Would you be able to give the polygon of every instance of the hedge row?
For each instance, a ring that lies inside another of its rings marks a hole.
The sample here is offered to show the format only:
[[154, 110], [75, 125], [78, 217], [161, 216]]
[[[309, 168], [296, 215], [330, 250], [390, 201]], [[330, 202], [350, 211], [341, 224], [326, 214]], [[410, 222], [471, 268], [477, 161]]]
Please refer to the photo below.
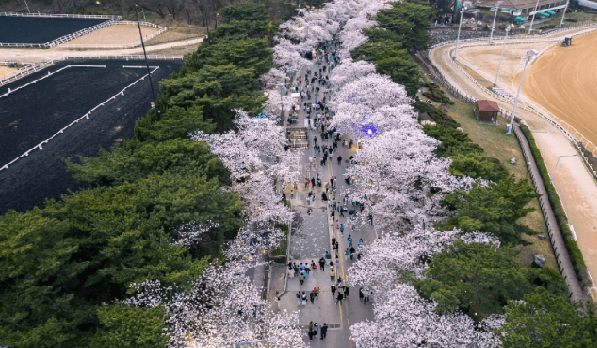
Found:
[[566, 247], [569, 253], [581, 286], [590, 286], [590, 280], [585, 262], [577, 243], [574, 239], [568, 224], [568, 220], [564, 210], [561, 204], [559, 196], [554, 186], [550, 183], [550, 179], [545, 162], [538, 148], [532, 135], [527, 126], [520, 125], [529, 143], [532, 154], [536, 161], [545, 185], [549, 203], [559, 224], [562, 235], [563, 235]]

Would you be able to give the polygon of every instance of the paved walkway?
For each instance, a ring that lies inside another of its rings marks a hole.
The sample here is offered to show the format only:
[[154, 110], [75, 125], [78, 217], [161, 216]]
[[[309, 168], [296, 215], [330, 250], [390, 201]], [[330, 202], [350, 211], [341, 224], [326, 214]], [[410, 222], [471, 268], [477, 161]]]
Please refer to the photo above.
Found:
[[[325, 255], [325, 251], [332, 251], [332, 238], [337, 238], [339, 246], [338, 260], [333, 256], [334, 267], [341, 279], [345, 280], [347, 271], [353, 261], [341, 254], [348, 246], [347, 238], [350, 233], [353, 238], [353, 245], [356, 249], [360, 237], [367, 243], [377, 237], [371, 226], [357, 227], [353, 232], [348, 221], [348, 214], [341, 218], [336, 211], [337, 222], [346, 225], [343, 237], [335, 227], [328, 205], [330, 201], [322, 201], [321, 195], [332, 177], [340, 178], [336, 183], [336, 199], [341, 203], [347, 188], [343, 175], [347, 165], [345, 161], [337, 165], [337, 155], [347, 159], [356, 152], [356, 148], [349, 149], [338, 143], [338, 149], [334, 151], [332, 160], [328, 160], [325, 166], [320, 166], [321, 152], [316, 156], [313, 149], [314, 137], [318, 138], [317, 144], [332, 146], [332, 140], [322, 140], [320, 134], [314, 130], [308, 130], [309, 148], [304, 150], [301, 182], [291, 200], [293, 209], [300, 214], [299, 222], [291, 235], [290, 248], [291, 261], [298, 264], [316, 262]], [[342, 305], [337, 305], [331, 291], [331, 285], [335, 282], [331, 279], [328, 262], [324, 270], [311, 271], [301, 287], [299, 278], [288, 278], [286, 292], [281, 298], [279, 305], [280, 310], [300, 311], [300, 322], [304, 330], [304, 339], [313, 347], [330, 347], [341, 348], [356, 347], [349, 339], [349, 327], [352, 323], [374, 318], [371, 304], [364, 304], [358, 300], [358, 288], [349, 288], [349, 299], [343, 301]], [[272, 276], [270, 286], [270, 301], [272, 308], [277, 309], [275, 298], [276, 290], [284, 291], [284, 278], [287, 267], [283, 265], [276, 265], [272, 269]], [[325, 322], [329, 327], [326, 340], [315, 339], [309, 342], [308, 334], [308, 324], [312, 321], [320, 326]], [[313, 304], [309, 300], [305, 306], [299, 304], [296, 294], [304, 291], [308, 297], [315, 286], [320, 286], [320, 294]], [[316, 178], [319, 174], [322, 186], [305, 187], [304, 178]], [[302, 109], [302, 101], [297, 125], [303, 125], [307, 115]], [[315, 192], [315, 200], [307, 200], [310, 191]], [[303, 67], [298, 76], [304, 76], [307, 67]], [[319, 100], [323, 97], [324, 88], [320, 87]], [[310, 67], [314, 72], [322, 66], [313, 65]], [[309, 157], [315, 157], [315, 164], [309, 163]], [[287, 197], [291, 197], [290, 188], [286, 188]], [[305, 82], [300, 88], [305, 88]]]
[[[559, 164], [557, 174], [553, 182], [558, 192], [569, 219], [569, 223], [574, 226], [577, 235], [579, 247], [582, 251], [585, 262], [591, 274], [597, 274], [597, 184], [586, 168], [581, 158], [576, 157], [562, 159]], [[554, 126], [539, 116], [519, 108], [516, 112], [516, 116], [526, 121], [532, 131], [550, 173], [554, 169], [559, 156], [576, 154], [577, 150], [566, 137]], [[512, 105], [493, 98], [481, 90], [449, 61], [448, 51], [456, 45], [450, 44], [430, 50], [430, 59], [443, 70], [444, 76], [452, 85], [456, 86], [466, 94], [478, 99], [492, 100], [498, 103], [499, 107], [508, 110], [512, 110]], [[558, 37], [563, 37], [569, 34], [568, 30], [557, 34]], [[575, 29], [570, 32], [580, 31]], [[500, 45], [499, 40], [495, 45]]]
[[[62, 59], [64, 56], [75, 57], [112, 57], [126, 55], [138, 55], [143, 53], [142, 47], [123, 49], [91, 49], [87, 50], [75, 49], [66, 49], [58, 46], [48, 49], [4, 48], [0, 49], [0, 61], [10, 61], [15, 60], [19, 62], [36, 63], [46, 61]], [[147, 46], [145, 47], [148, 54], [154, 51], [176, 47], [195, 45], [199, 46], [203, 39], [202, 37], [188, 40], [174, 42], [170, 42]]]

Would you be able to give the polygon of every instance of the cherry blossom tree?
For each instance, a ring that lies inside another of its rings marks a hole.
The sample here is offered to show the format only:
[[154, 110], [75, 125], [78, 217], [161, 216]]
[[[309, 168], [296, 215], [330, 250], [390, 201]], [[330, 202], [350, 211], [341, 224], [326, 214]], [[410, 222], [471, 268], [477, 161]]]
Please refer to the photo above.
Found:
[[359, 346], [371, 348], [405, 348], [416, 347], [439, 348], [451, 347], [474, 348], [489, 348], [501, 345], [495, 333], [476, 329], [473, 319], [461, 313], [455, 313], [451, 315], [441, 316], [437, 315], [435, 311], [436, 303], [421, 298], [413, 286], [405, 284], [398, 284], [383, 293], [375, 292], [377, 298], [374, 303], [374, 312], [376, 320], [357, 323], [350, 326], [351, 338]]
[[[132, 286], [138, 293], [124, 302], [130, 305], [151, 307], [162, 306], [166, 312], [166, 322], [170, 329], [164, 333], [170, 335], [170, 347], [228, 347], [238, 342], [265, 339], [276, 336], [277, 341], [269, 344], [269, 347], [291, 348], [298, 347], [306, 347], [301, 337], [297, 313], [285, 313], [277, 314], [269, 311], [267, 301], [262, 299], [260, 290], [246, 274], [248, 267], [245, 263], [229, 263], [218, 267], [213, 266], [204, 270], [201, 278], [189, 284], [164, 286], [157, 280], [149, 280]], [[266, 344], [259, 344], [260, 348]]]

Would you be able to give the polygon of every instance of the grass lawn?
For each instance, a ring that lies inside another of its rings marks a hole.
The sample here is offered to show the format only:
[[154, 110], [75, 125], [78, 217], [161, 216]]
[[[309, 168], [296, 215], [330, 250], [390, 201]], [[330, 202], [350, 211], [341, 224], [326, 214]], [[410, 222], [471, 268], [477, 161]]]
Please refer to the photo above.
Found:
[[[562, 27], [571, 27], [591, 22], [597, 21], [597, 15], [584, 12], [575, 12], [567, 11], [565, 15], [565, 19], [563, 23]], [[561, 17], [561, 12], [553, 16], [551, 19], [540, 24], [538, 24], [537, 29], [541, 29], [548, 26], [553, 25], [557, 28], [559, 28]], [[578, 22], [570, 22], [565, 20], [569, 18], [570, 19], [578, 19]]]
[[[447, 108], [448, 115], [460, 123], [465, 132], [469, 134], [472, 141], [482, 147], [485, 155], [499, 159], [516, 179], [529, 178], [527, 167], [518, 142], [514, 136], [504, 134], [508, 121], [498, 117], [498, 125], [487, 125], [478, 123], [474, 115], [474, 106], [460, 101], [452, 95], [451, 97], [455, 104]], [[515, 250], [520, 250], [520, 254], [516, 257], [516, 261], [524, 267], [528, 267], [532, 264], [534, 254], [544, 255], [546, 259], [546, 267], [558, 269], [554, 253], [549, 240], [541, 240], [536, 236], [529, 236], [525, 234], [522, 238], [534, 244], [527, 246], [517, 246]], [[544, 218], [537, 199], [534, 199], [527, 205], [537, 210], [516, 221], [548, 237]], [[510, 162], [512, 157], [516, 158], [517, 162], [514, 166]]]

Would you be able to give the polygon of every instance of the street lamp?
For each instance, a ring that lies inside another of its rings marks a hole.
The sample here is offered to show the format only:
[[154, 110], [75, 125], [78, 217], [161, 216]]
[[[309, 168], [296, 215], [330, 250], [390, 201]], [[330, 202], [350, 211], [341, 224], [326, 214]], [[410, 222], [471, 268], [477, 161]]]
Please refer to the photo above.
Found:
[[564, 19], [565, 14], [567, 9], [569, 5], [569, 0], [568, 0], [566, 4], [566, 7], [564, 9], [560, 23], [560, 28], [562, 27]]
[[468, 8], [464, 7], [463, 7], [461, 11], [461, 16], [458, 33], [456, 46], [455, 50], [455, 54], [453, 58], [454, 61], [456, 61], [458, 51], [459, 41], [461, 30], [463, 19], [464, 11]]
[[503, 1], [498, 1], [495, 6], [495, 11], [493, 24], [490, 38], [489, 43], [491, 46], [496, 23], [496, 19], [499, 6]]
[[271, 337], [265, 340], [246, 341], [244, 342], [235, 343], [234, 346], [236, 348], [240, 347], [244, 345], [255, 343], [259, 343], [263, 342], [272, 343], [277, 341], [276, 337]]
[[529, 62], [533, 57], [538, 55], [538, 52], [534, 49], [532, 49], [527, 51], [526, 59], [524, 68], [522, 73], [521, 78], [516, 96], [514, 104], [510, 123], [509, 122], [508, 128], [506, 134], [512, 134], [512, 129], [514, 120], [515, 112], [517, 105], [520, 93], [524, 78], [527, 67]]
[[529, 36], [531, 33], [531, 31], [534, 19], [537, 11], [538, 5], [540, 0], [537, 0], [537, 1], [533, 15], [530, 25], [528, 33]]
[[563, 155], [559, 156], [553, 173], [551, 176], [550, 180], [550, 184], [552, 184], [554, 178], [557, 170], [560, 159], [560, 158], [565, 157], [577, 157], [577, 154], [573, 154], [575, 155]]
[[497, 86], [499, 73], [505, 50], [507, 38], [508, 38], [508, 34], [512, 27], [513, 26], [509, 26], [505, 28], [506, 34], [503, 44], [503, 46], [500, 59], [497, 70], [494, 85], [495, 88]]

